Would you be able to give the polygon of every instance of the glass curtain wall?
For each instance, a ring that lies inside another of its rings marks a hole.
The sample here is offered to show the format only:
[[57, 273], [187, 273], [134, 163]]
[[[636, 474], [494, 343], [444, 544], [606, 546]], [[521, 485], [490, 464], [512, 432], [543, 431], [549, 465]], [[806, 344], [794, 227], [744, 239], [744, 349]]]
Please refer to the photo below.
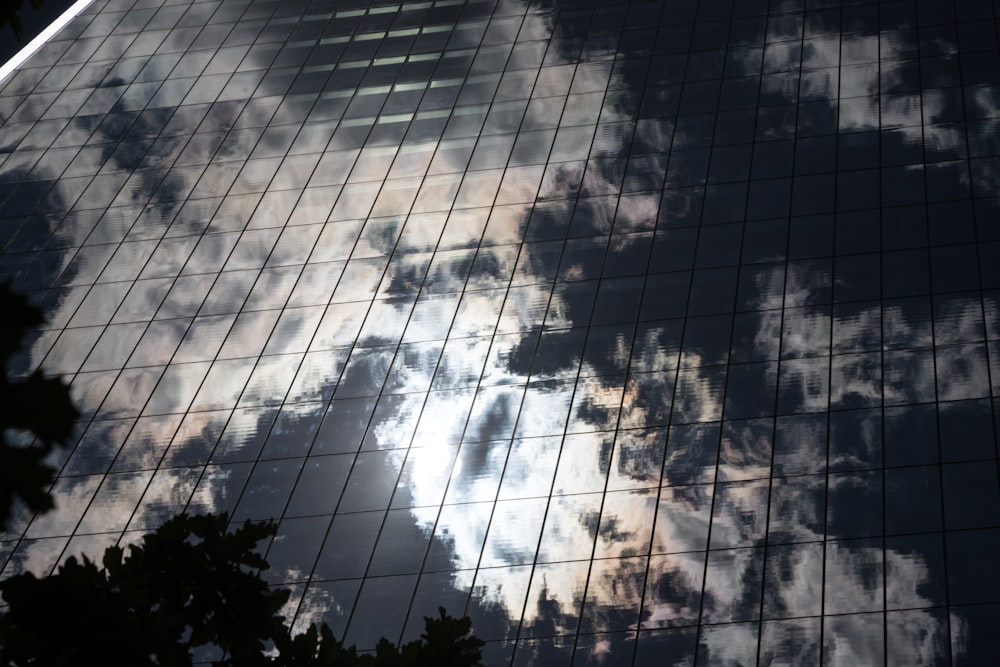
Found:
[[0, 276], [44, 309], [48, 319], [8, 371], [18, 376], [39, 368], [69, 380], [82, 416], [54, 488], [58, 508], [45, 516], [22, 515], [0, 539], [0, 576], [48, 572], [67, 556], [131, 542], [177, 512], [230, 511], [235, 520], [280, 519], [279, 534], [267, 548], [270, 583], [294, 591], [287, 612], [298, 628], [324, 618], [348, 644], [371, 650], [379, 637], [412, 640], [439, 606], [471, 616], [490, 665], [967, 665], [995, 660], [1000, 602], [1000, 501], [994, 398], [1000, 394], [1000, 56], [995, 9], [990, 1], [676, 0], [435, 0], [397, 3], [266, 0], [96, 0], [0, 84]]

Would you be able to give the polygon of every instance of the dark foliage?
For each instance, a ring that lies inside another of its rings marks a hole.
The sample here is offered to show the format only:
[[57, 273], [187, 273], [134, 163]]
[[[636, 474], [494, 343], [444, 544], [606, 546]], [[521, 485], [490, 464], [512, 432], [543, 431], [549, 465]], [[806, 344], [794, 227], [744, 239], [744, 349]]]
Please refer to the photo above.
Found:
[[271, 589], [258, 575], [268, 564], [255, 550], [258, 542], [276, 534], [276, 523], [249, 523], [230, 531], [228, 515], [177, 516], [127, 550], [112, 546], [104, 554], [102, 567], [87, 559], [69, 558], [54, 574], [41, 579], [28, 572], [0, 582], [0, 593], [9, 607], [0, 617], [0, 666], [105, 664], [140, 665], [192, 665], [194, 649], [209, 649], [223, 656], [213, 664], [223, 667], [270, 665], [284, 667], [381, 666], [473, 667], [479, 664], [483, 642], [470, 635], [470, 619], [453, 619], [441, 608], [439, 618], [427, 618], [423, 637], [398, 649], [383, 638], [375, 655], [360, 655], [352, 648], [345, 648], [325, 624], [293, 637], [279, 612], [290, 595], [286, 589]]
[[[6, 25], [10, 27], [19, 42], [21, 39], [23, 28], [20, 15], [24, 5], [24, 0], [0, 0], [0, 36], [4, 33], [3, 29]], [[42, 7], [42, 0], [29, 0], [29, 4], [35, 11]]]
[[[4, 432], [0, 444], [0, 527], [6, 526], [17, 499], [23, 502], [31, 512], [44, 512], [54, 507], [49, 490], [57, 472], [45, 462], [55, 448], [65, 446], [72, 435], [74, 423], [78, 414], [72, 403], [68, 386], [60, 378], [45, 378], [39, 370], [25, 378], [10, 379], [6, 371], [0, 374], [0, 428]], [[0, 285], [0, 311], [3, 315], [0, 327], [0, 359], [6, 367], [19, 349], [22, 339], [29, 329], [45, 322], [41, 312], [30, 304], [25, 297], [13, 293], [7, 285]], [[13, 437], [20, 432], [25, 438]]]
[[337, 640], [327, 625], [312, 626], [308, 631], [289, 640], [290, 645], [278, 643], [282, 653], [272, 664], [284, 667], [314, 666], [318, 667], [349, 666], [368, 667], [480, 667], [481, 650], [484, 643], [471, 634], [471, 621], [467, 618], [458, 619], [448, 616], [444, 608], [439, 608], [439, 618], [425, 617], [425, 630], [420, 639], [398, 648], [386, 639], [382, 639], [377, 646], [375, 655], [358, 655], [353, 648], [346, 648]]
[[284, 631], [279, 611], [289, 594], [285, 589], [270, 590], [255, 572], [267, 564], [253, 549], [259, 541], [275, 533], [274, 524], [249, 524], [227, 533], [228, 516], [182, 516], [172, 519], [126, 552], [117, 546], [105, 551], [102, 568], [88, 560], [69, 559], [55, 574], [39, 579], [28, 572], [0, 583], [0, 593], [10, 607], [0, 619], [0, 665], [58, 665], [106, 663], [110, 646], [119, 664], [191, 664], [191, 649], [214, 644], [231, 656], [222, 665], [253, 664], [268, 641]]

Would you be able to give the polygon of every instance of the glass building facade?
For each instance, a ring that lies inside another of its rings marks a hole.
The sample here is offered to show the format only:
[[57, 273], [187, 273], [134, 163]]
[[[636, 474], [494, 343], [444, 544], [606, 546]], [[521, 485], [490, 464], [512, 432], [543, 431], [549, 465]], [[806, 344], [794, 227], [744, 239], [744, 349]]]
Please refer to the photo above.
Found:
[[379, 637], [413, 640], [439, 605], [472, 618], [488, 665], [992, 665], [1000, 648], [1000, 496], [995, 418], [1000, 387], [1000, 67], [996, 10], [990, 1], [676, 0], [433, 0], [421, 1], [95, 0], [0, 84], [0, 276], [43, 308], [49, 319], [8, 371], [20, 375], [39, 368], [68, 380], [82, 414], [76, 439], [60, 460], [54, 513], [20, 517], [0, 539], [0, 575], [50, 571], [61, 559], [137, 538], [176, 512], [230, 511], [235, 520], [279, 518], [279, 534], [267, 548], [269, 582], [294, 591], [287, 612], [298, 628], [323, 618], [349, 643], [370, 650]]

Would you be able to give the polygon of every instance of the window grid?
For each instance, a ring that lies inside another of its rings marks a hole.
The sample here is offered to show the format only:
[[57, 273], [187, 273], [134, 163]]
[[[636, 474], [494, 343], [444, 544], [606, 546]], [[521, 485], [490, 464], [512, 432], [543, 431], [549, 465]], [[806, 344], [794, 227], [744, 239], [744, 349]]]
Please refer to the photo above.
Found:
[[[715, 2], [539, 7], [486, 2], [314, 11], [260, 3], [229, 8], [226, 1], [150, 11], [96, 4], [0, 87], [3, 273], [53, 315], [17, 366], [71, 377], [85, 415], [55, 491], [74, 508], [18, 525], [0, 541], [6, 576], [27, 567], [43, 572], [74, 551], [134, 538], [173, 508], [212, 507], [287, 517], [269, 552], [280, 566], [272, 582], [297, 586], [297, 625], [321, 616], [337, 601], [336, 632], [373, 641], [375, 603], [398, 583], [390, 636], [410, 638], [434, 588], [450, 581], [446, 596], [488, 642], [488, 663], [596, 662], [602, 645], [645, 665], [659, 649], [704, 665], [724, 643], [753, 663], [772, 658], [833, 661], [853, 641], [880, 643], [883, 660], [904, 660], [908, 622], [926, 629], [924, 648], [953, 662], [989, 649], [980, 616], [998, 599], [969, 545], [995, 538], [998, 477], [994, 397], [993, 152], [987, 137], [996, 82], [980, 68], [997, 53], [993, 7], [867, 3], [816, 10], [777, 5], [767, 10]], [[361, 520], [376, 521], [356, 547], [361, 569], [337, 574], [335, 536]], [[387, 565], [381, 553], [406, 530], [427, 542], [406, 565]], [[818, 607], [792, 606], [782, 567], [819, 586]], [[939, 508], [920, 523], [901, 520], [898, 503], [922, 489]], [[337, 470], [336, 499], [310, 500], [313, 464]], [[721, 581], [745, 566], [747, 602], [726, 602]], [[656, 580], [690, 590], [690, 614], [656, 592]], [[562, 533], [590, 549], [587, 556], [551, 554]], [[787, 654], [794, 631], [810, 638], [812, 654]], [[183, 499], [161, 500], [170, 479], [180, 480]], [[683, 520], [695, 530], [687, 541], [669, 531]], [[941, 591], [902, 599], [897, 586]], [[844, 514], [855, 503], [881, 503], [869, 513]], [[562, 507], [594, 508], [568, 523]], [[521, 459], [527, 450], [540, 456], [530, 476]], [[628, 592], [624, 603], [608, 597], [609, 586]], [[968, 626], [968, 646], [950, 639]]]

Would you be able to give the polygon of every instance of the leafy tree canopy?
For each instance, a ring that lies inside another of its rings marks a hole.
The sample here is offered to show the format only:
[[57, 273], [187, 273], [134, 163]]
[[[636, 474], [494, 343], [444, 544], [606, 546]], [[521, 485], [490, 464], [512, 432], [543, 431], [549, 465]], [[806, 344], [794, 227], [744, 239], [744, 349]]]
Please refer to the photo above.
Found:
[[0, 593], [10, 607], [0, 617], [0, 665], [17, 667], [98, 664], [192, 666], [192, 650], [211, 650], [221, 657], [212, 663], [220, 667], [265, 666], [295, 667], [370, 666], [474, 667], [480, 665], [482, 641], [470, 635], [471, 621], [449, 617], [442, 608], [437, 618], [427, 618], [423, 637], [399, 648], [383, 638], [374, 655], [360, 655], [337, 640], [326, 623], [293, 637], [279, 611], [290, 595], [286, 589], [270, 589], [257, 573], [268, 565], [255, 549], [260, 541], [276, 534], [276, 523], [249, 523], [230, 531], [228, 515], [177, 516], [126, 550], [117, 546], [105, 550], [102, 567], [89, 560], [68, 559], [54, 574], [41, 579], [28, 572], [0, 582]]
[[[69, 388], [60, 378], [46, 378], [39, 370], [25, 378], [11, 379], [6, 372], [0, 373], [0, 426], [3, 436], [0, 446], [0, 528], [6, 525], [17, 500], [23, 502], [31, 512], [42, 512], [52, 509], [53, 502], [49, 492], [57, 471], [45, 462], [55, 448], [68, 445], [78, 413], [72, 403]], [[7, 285], [0, 285], [0, 312], [3, 316], [0, 326], [0, 359], [6, 368], [18, 350], [26, 333], [44, 322], [43, 314], [23, 296], [13, 293]]]
[[[24, 4], [24, 0], [0, 0], [0, 32], [5, 26], [9, 26], [15, 36], [20, 42], [23, 30], [20, 14]], [[29, 0], [29, 4], [33, 9], [37, 10], [42, 7], [42, 0]]]

